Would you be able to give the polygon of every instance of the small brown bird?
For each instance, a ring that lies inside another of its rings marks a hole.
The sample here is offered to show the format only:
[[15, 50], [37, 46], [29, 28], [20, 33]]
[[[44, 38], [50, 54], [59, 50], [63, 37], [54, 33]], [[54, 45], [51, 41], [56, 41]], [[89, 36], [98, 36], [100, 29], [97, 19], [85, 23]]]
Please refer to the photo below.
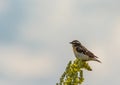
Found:
[[84, 61], [92, 61], [90, 60], [95, 61], [96, 61], [100, 63], [102, 62], [96, 58], [98, 58], [98, 57], [94, 55], [91, 51], [87, 50], [78, 40], [74, 40], [71, 42], [69, 43], [72, 44], [74, 55], [75, 53], [75, 57]]

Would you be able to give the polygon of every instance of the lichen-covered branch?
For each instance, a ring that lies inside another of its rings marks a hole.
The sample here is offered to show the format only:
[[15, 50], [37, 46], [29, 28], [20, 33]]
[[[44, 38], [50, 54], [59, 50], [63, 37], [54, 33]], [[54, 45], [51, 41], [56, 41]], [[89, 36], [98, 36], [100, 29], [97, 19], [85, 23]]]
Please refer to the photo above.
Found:
[[92, 70], [88, 63], [86, 63], [86, 62], [79, 59], [75, 59], [77, 60], [72, 61], [74, 62], [70, 61], [69, 62], [66, 68], [64, 73], [62, 75], [60, 79], [60, 82], [55, 85], [80, 85], [84, 80], [83, 73], [83, 69], [85, 69], [89, 71], [93, 71]]

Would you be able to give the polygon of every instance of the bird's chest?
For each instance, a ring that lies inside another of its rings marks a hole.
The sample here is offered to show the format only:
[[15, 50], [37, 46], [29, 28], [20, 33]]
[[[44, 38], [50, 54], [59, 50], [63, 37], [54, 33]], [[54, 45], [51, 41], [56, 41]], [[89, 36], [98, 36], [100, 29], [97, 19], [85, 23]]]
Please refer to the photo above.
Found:
[[89, 57], [81, 52], [81, 53], [76, 51], [76, 48], [73, 48], [74, 53], [76, 58], [78, 58], [84, 60], [88, 60]]

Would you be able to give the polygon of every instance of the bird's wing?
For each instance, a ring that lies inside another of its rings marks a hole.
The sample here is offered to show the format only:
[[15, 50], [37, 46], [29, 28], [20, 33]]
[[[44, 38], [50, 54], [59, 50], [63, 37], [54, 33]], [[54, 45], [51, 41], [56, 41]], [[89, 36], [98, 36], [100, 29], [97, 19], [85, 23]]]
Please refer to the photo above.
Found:
[[83, 46], [79, 47], [76, 47], [76, 50], [79, 52], [89, 56], [89, 57], [94, 58], [98, 58], [98, 57], [94, 55], [91, 51], [88, 50]]

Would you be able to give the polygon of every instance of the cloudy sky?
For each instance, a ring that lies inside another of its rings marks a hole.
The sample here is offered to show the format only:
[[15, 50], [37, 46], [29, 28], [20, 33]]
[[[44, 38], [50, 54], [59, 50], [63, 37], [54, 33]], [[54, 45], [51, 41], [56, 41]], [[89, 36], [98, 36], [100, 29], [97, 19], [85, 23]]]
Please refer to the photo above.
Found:
[[71, 45], [69, 45], [69, 42], [75, 39], [79, 40], [83, 44], [90, 50], [99, 57], [102, 62], [102, 64], [95, 62], [89, 62], [93, 70], [92, 72], [85, 71], [84, 75], [85, 79], [84, 85], [120, 85], [120, 75], [119, 77], [120, 70], [119, 66], [120, 64], [119, 60], [120, 60], [120, 7], [120, 0], [0, 0], [0, 85], [55, 85], [56, 82], [58, 82], [61, 75], [63, 73], [68, 62], [75, 59], [73, 54]]

